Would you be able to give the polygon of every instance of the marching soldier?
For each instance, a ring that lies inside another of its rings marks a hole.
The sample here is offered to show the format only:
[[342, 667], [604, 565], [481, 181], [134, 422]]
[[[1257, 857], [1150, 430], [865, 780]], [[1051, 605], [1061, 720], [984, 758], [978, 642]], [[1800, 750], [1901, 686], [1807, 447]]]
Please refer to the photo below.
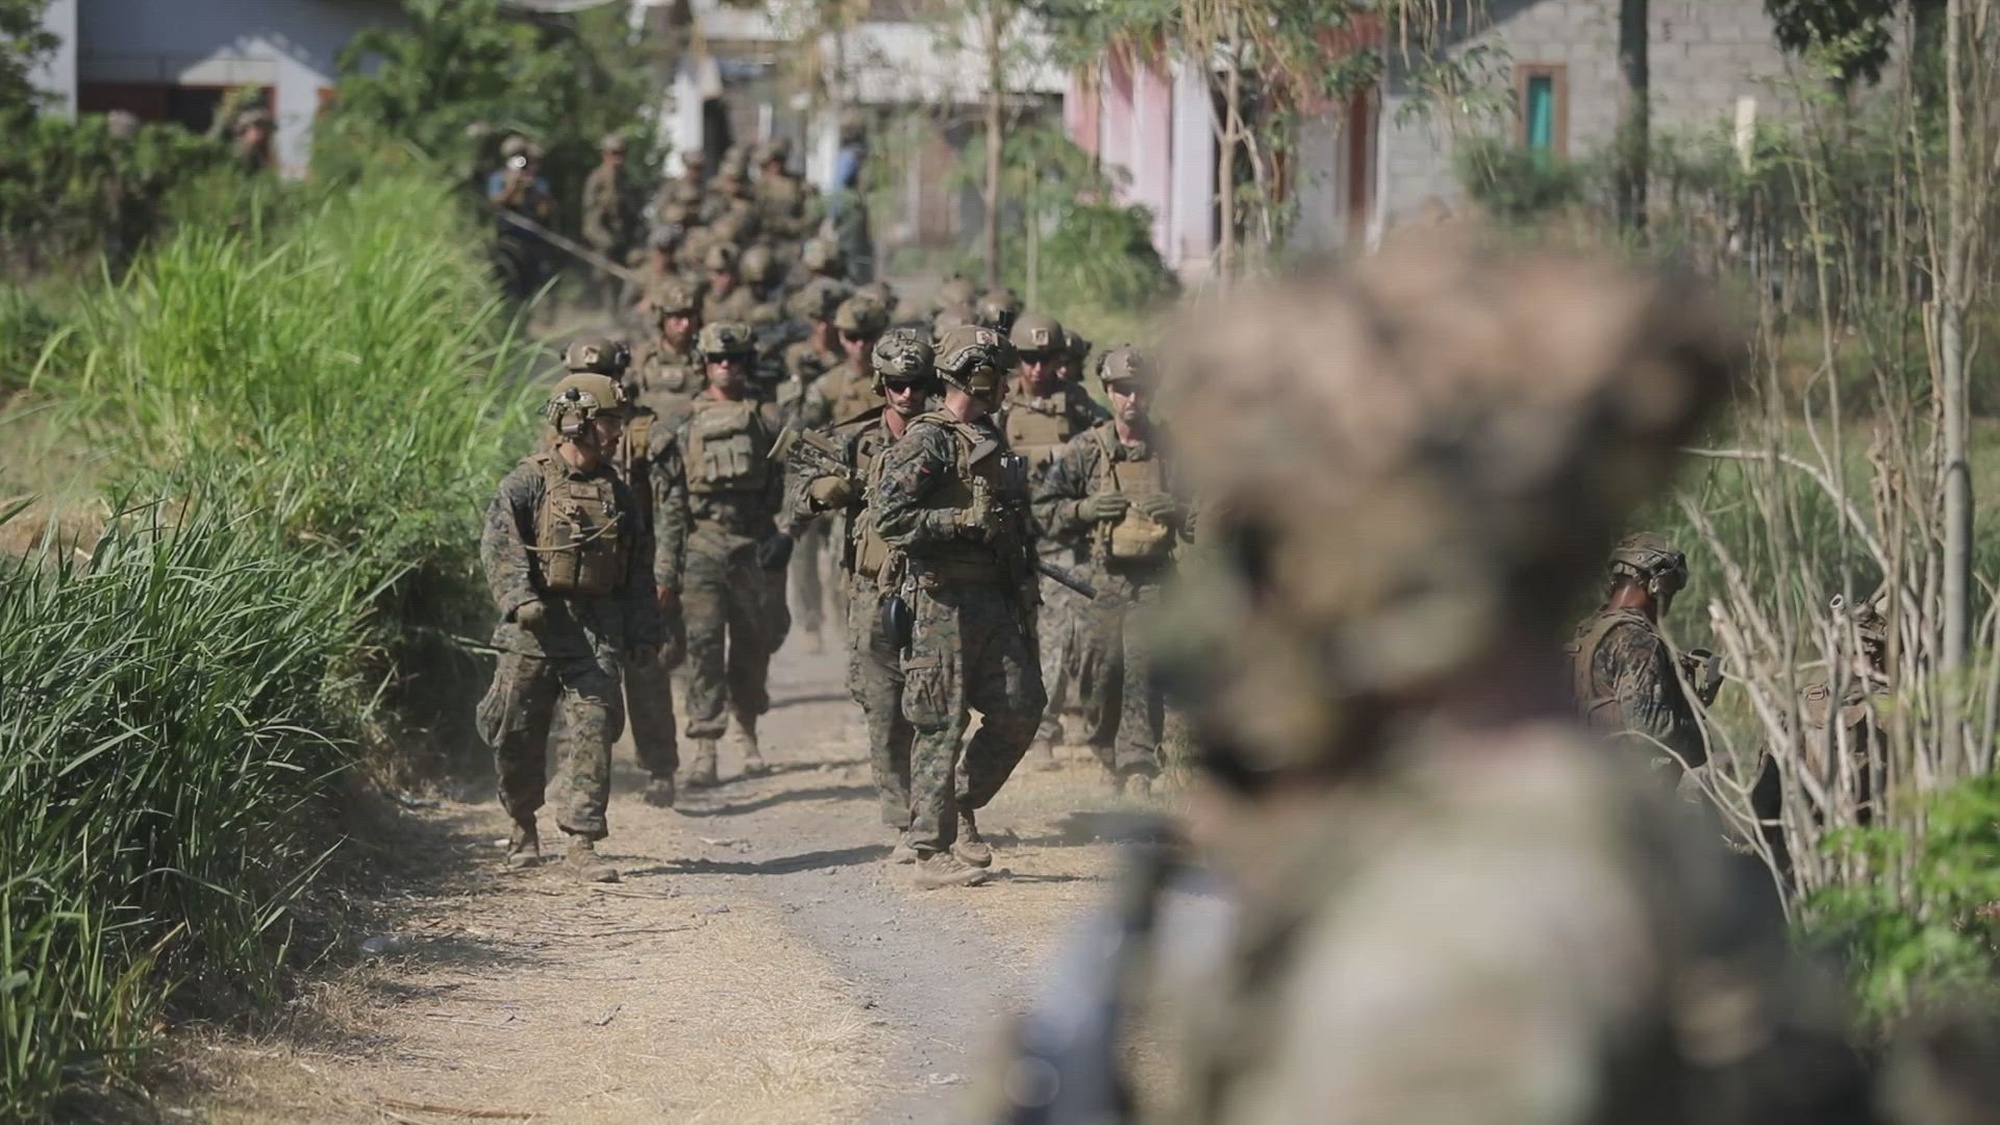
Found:
[[898, 833], [892, 862], [915, 863], [916, 853], [909, 843], [912, 727], [904, 716], [900, 639], [889, 635], [883, 619], [883, 602], [901, 577], [887, 570], [891, 553], [864, 504], [865, 491], [876, 483], [884, 449], [904, 437], [914, 419], [925, 412], [935, 386], [934, 353], [928, 341], [913, 331], [902, 329], [888, 331], [875, 346], [873, 375], [887, 405], [835, 429], [832, 435], [844, 473], [817, 471], [804, 474], [794, 504], [795, 523], [839, 513], [845, 532], [839, 563], [848, 596], [849, 690], [867, 718], [871, 769], [880, 796], [882, 821]]
[[1606, 596], [1602, 607], [1579, 627], [1570, 651], [1573, 695], [1585, 723], [1636, 749], [1657, 766], [1672, 766], [1677, 780], [1682, 770], [1700, 768], [1707, 760], [1706, 740], [1696, 708], [1684, 690], [1676, 670], [1680, 659], [1659, 630], [1659, 622], [1687, 581], [1686, 557], [1659, 535], [1644, 532], [1622, 540], [1609, 556]]
[[1022, 307], [1020, 298], [1010, 289], [1003, 288], [984, 292], [974, 305], [974, 312], [977, 323], [1001, 333], [1004, 338], [1011, 334]]
[[801, 248], [799, 264], [809, 280], [821, 278], [836, 282], [845, 283], [849, 280], [845, 258], [838, 244], [829, 239], [815, 238], [807, 241]]
[[636, 348], [624, 382], [633, 399], [657, 416], [666, 430], [673, 431], [685, 415], [693, 399], [705, 387], [705, 369], [695, 347], [700, 321], [696, 290], [684, 282], [671, 281], [653, 288], [647, 299], [657, 333]]
[[[1026, 511], [1026, 467], [987, 419], [1002, 395], [1007, 344], [989, 329], [965, 328], [952, 332], [936, 350], [936, 370], [944, 384], [940, 408], [917, 417], [884, 456], [877, 482], [867, 496], [876, 530], [900, 558], [904, 576], [897, 589], [914, 621], [903, 660], [903, 713], [913, 728], [910, 844], [918, 857], [917, 885], [932, 888], [982, 883], [993, 852], [977, 831], [976, 812], [996, 796], [1031, 741], [1045, 702], [1034, 646], [1033, 530]], [[964, 744], [971, 707], [983, 716], [978, 732]]]
[[807, 338], [788, 346], [782, 355], [786, 382], [778, 397], [787, 424], [800, 424], [799, 414], [804, 409], [806, 393], [829, 371], [845, 362], [837, 324], [838, 309], [850, 296], [843, 284], [826, 279], [816, 279], [796, 292], [788, 301], [788, 312], [807, 327]]
[[766, 230], [779, 240], [795, 240], [803, 236], [807, 228], [805, 224], [806, 209], [810, 194], [803, 180], [790, 171], [791, 141], [785, 137], [774, 137], [764, 146], [761, 156], [759, 176], [754, 185], [754, 196]]
[[756, 293], [738, 284], [738, 265], [741, 251], [730, 242], [716, 242], [706, 250], [704, 264], [707, 270], [708, 285], [701, 304], [701, 318], [703, 325], [726, 321], [747, 322], [759, 302]]
[[887, 311], [877, 300], [857, 295], [843, 302], [836, 312], [834, 323], [845, 358], [841, 364], [828, 372], [807, 391], [801, 417], [804, 423], [815, 428], [843, 424], [882, 404], [872, 371], [873, 347], [887, 327]]
[[[582, 216], [584, 240], [602, 256], [613, 262], [622, 264], [638, 228], [639, 218], [631, 190], [623, 173], [628, 144], [623, 136], [615, 133], [605, 137], [600, 145], [601, 161], [586, 179], [583, 191]], [[619, 281], [592, 268], [586, 273], [587, 303], [607, 302], [609, 314], [615, 319], [619, 311], [616, 304]]]
[[[584, 370], [559, 380], [544, 408], [555, 447], [526, 459], [504, 478], [488, 511], [480, 551], [488, 585], [502, 616], [491, 643], [500, 654], [493, 684], [477, 709], [481, 736], [495, 751], [501, 803], [514, 822], [506, 856], [509, 867], [525, 867], [540, 860], [536, 813], [545, 801], [547, 738], [554, 711], [562, 708], [569, 750], [562, 763], [567, 799], [556, 821], [569, 840], [566, 861], [573, 875], [592, 882], [617, 882], [618, 871], [596, 857], [595, 842], [605, 836], [612, 740], [622, 724], [621, 665], [650, 665], [657, 659], [662, 633], [653, 578], [654, 545], [645, 513], [613, 468], [627, 406], [622, 389], [608, 374]], [[586, 349], [570, 356], [580, 367], [609, 367], [603, 351]]]
[[1105, 355], [1099, 374], [1112, 405], [1113, 416], [1059, 447], [1035, 486], [1035, 512], [1044, 535], [1088, 543], [1101, 601], [1078, 610], [1093, 617], [1102, 658], [1084, 665], [1094, 682], [1079, 685], [1093, 712], [1115, 729], [1115, 744], [1099, 750], [1120, 791], [1144, 797], [1159, 773], [1164, 704], [1136, 630], [1126, 627], [1132, 615], [1155, 603], [1191, 521], [1188, 504], [1174, 494], [1149, 412], [1151, 393], [1142, 356], [1131, 348], [1119, 348]]
[[685, 623], [688, 666], [685, 733], [695, 744], [685, 783], [692, 788], [717, 784], [716, 741], [734, 720], [746, 777], [766, 772], [757, 733], [759, 717], [768, 711], [768, 665], [790, 624], [784, 605], [783, 575], [792, 542], [776, 525], [784, 506], [784, 473], [768, 459], [780, 429], [775, 410], [751, 398], [750, 367], [755, 345], [747, 325], [724, 321], [701, 329], [697, 348], [706, 367], [706, 385], [674, 430], [674, 438], [655, 459], [662, 546], [659, 583], [680, 605]]
[[[1031, 313], [1015, 322], [1011, 340], [1019, 365], [999, 421], [1010, 448], [1027, 459], [1031, 479], [1040, 477], [1058, 447], [1104, 421], [1104, 413], [1079, 384], [1059, 380], [1059, 364], [1068, 351], [1068, 337], [1055, 318]], [[1099, 647], [1089, 634], [1094, 612], [1074, 592], [1052, 581], [1044, 582], [1038, 624], [1038, 641], [1043, 681], [1049, 702], [1028, 760], [1034, 768], [1054, 768], [1053, 747], [1063, 740], [1062, 715], [1081, 685], [1074, 682], [1081, 661]], [[1084, 524], [1073, 522], [1057, 528], [1043, 524], [1037, 546], [1046, 561], [1074, 569], [1090, 558]], [[1116, 715], [1094, 715], [1092, 739], [1106, 741]]]

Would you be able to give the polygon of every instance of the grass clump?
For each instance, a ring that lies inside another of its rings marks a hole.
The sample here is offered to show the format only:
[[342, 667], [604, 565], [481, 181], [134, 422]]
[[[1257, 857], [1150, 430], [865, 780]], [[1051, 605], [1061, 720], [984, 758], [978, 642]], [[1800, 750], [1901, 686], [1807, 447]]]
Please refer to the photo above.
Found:
[[252, 516], [203, 497], [166, 523], [159, 505], [115, 519], [85, 559], [72, 546], [45, 539], [44, 551], [0, 562], [0, 1036], [0, 1120], [33, 1120], [58, 1110], [64, 1096], [131, 1076], [168, 998], [183, 991], [210, 1007], [271, 1000], [288, 931], [285, 906], [324, 848], [299, 814], [348, 760], [352, 745], [337, 697], [367, 593], [354, 566], [305, 565]]

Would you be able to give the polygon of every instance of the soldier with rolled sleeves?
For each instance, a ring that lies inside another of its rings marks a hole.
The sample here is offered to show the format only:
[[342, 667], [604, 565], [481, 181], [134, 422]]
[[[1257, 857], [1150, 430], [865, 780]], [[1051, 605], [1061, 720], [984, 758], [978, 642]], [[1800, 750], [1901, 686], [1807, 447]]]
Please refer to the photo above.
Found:
[[[637, 234], [640, 222], [637, 203], [623, 170], [628, 146], [623, 135], [614, 133], [605, 137], [600, 144], [601, 163], [586, 178], [581, 209], [584, 241], [606, 259], [622, 264]], [[587, 304], [605, 303], [609, 316], [618, 317], [619, 280], [591, 267], [586, 274]]]
[[844, 531], [838, 564], [848, 598], [847, 631], [849, 644], [848, 689], [865, 716], [869, 737], [871, 772], [879, 794], [882, 820], [898, 833], [892, 862], [915, 863], [916, 853], [909, 845], [912, 728], [903, 714], [900, 639], [890, 636], [883, 619], [883, 602], [901, 577], [890, 566], [891, 552], [863, 501], [878, 478], [884, 450], [907, 434], [912, 421], [925, 412], [936, 385], [933, 348], [919, 332], [895, 328], [876, 343], [872, 371], [886, 405], [835, 429], [832, 434], [845, 473], [803, 472], [793, 501], [795, 523], [839, 513]]
[[[506, 857], [510, 867], [526, 867], [540, 858], [536, 813], [545, 801], [547, 739], [554, 711], [561, 707], [568, 746], [562, 765], [567, 799], [556, 821], [569, 840], [566, 862], [573, 875], [591, 882], [617, 882], [618, 871], [598, 858], [594, 843], [606, 835], [612, 742], [622, 724], [621, 668], [656, 661], [663, 636], [653, 576], [654, 545], [646, 514], [613, 467], [627, 407], [622, 389], [609, 374], [587, 371], [565, 375], [544, 407], [555, 447], [526, 459], [504, 478], [488, 511], [480, 550], [487, 583], [502, 616], [491, 643], [500, 654], [493, 684], [477, 710], [480, 735], [495, 752], [501, 804], [514, 822]], [[585, 366], [602, 366], [599, 354]]]
[[695, 744], [684, 783], [693, 788], [717, 784], [717, 741], [733, 722], [746, 776], [766, 772], [758, 737], [758, 720], [769, 708], [768, 665], [789, 627], [783, 579], [792, 541], [777, 525], [784, 508], [784, 473], [769, 457], [781, 427], [774, 407], [753, 400], [749, 380], [755, 343], [746, 325], [726, 321], [702, 327], [697, 348], [707, 369], [707, 383], [654, 462], [662, 547], [657, 583], [678, 599], [687, 631], [686, 734]]
[[1106, 353], [1099, 374], [1112, 405], [1113, 416], [1060, 446], [1035, 482], [1035, 512], [1043, 535], [1087, 543], [1100, 600], [1078, 609], [1089, 616], [1101, 657], [1083, 665], [1089, 680], [1080, 685], [1090, 712], [1101, 717], [1113, 742], [1097, 750], [1121, 792], [1146, 797], [1161, 770], [1160, 745], [1166, 709], [1134, 619], [1156, 602], [1192, 522], [1189, 501], [1178, 495], [1150, 413], [1151, 391], [1144, 358], [1129, 346]]
[[[998, 793], [1032, 740], [1045, 700], [1034, 645], [1033, 526], [1028, 516], [1026, 467], [989, 420], [1003, 393], [1008, 345], [991, 329], [968, 327], [950, 333], [936, 350], [936, 371], [944, 384], [938, 408], [914, 418], [903, 437], [882, 455], [881, 469], [866, 498], [875, 526], [902, 569], [896, 592], [914, 619], [903, 660], [903, 712], [913, 729], [910, 844], [918, 857], [917, 884], [928, 889], [982, 883], [993, 852], [977, 830], [976, 813]], [[981, 712], [981, 725], [968, 743], [964, 738], [972, 708]]]
[[[1060, 364], [1068, 350], [1068, 337], [1060, 323], [1045, 314], [1021, 316], [1013, 325], [1011, 344], [1019, 363], [998, 422], [1013, 450], [1027, 459], [1031, 479], [1039, 479], [1057, 448], [1105, 420], [1104, 412], [1081, 385], [1059, 379]], [[1038, 639], [1043, 681], [1050, 702], [1027, 760], [1033, 768], [1054, 768], [1053, 747], [1063, 740], [1062, 714], [1077, 709], [1080, 665], [1086, 655], [1100, 650], [1087, 633], [1094, 620], [1090, 608], [1078, 594], [1052, 581], [1045, 581], [1038, 618]], [[1080, 526], [1042, 527], [1037, 546], [1044, 560], [1074, 570], [1088, 561], [1091, 551]], [[1099, 742], [1107, 740], [1116, 716], [1093, 716], [1091, 736]]]

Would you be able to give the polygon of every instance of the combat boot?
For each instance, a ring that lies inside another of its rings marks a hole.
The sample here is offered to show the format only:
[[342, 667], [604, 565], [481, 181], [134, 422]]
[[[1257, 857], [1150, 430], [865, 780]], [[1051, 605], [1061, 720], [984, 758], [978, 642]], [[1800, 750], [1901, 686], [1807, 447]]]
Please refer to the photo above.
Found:
[[717, 749], [714, 739], [703, 738], [695, 740], [692, 757], [683, 779], [689, 789], [713, 788], [718, 782], [717, 773]]
[[896, 842], [888, 858], [890, 863], [896, 865], [913, 864], [918, 861], [918, 854], [910, 841], [909, 831], [906, 829], [899, 832]]
[[1053, 744], [1045, 739], [1037, 738], [1023, 755], [1020, 765], [1031, 770], [1045, 772], [1057, 770], [1060, 766], [1054, 754]]
[[741, 747], [744, 776], [760, 776], [769, 772], [769, 768], [762, 756], [757, 731], [757, 715], [739, 713], [733, 716], [733, 733]]
[[616, 868], [599, 857], [596, 851], [594, 841], [585, 836], [570, 834], [564, 862], [571, 874], [580, 881], [595, 883], [616, 883], [621, 879]]
[[674, 777], [670, 774], [654, 776], [650, 780], [644, 794], [644, 800], [648, 805], [658, 808], [672, 808], [677, 798], [677, 789]]
[[508, 868], [518, 870], [534, 866], [541, 861], [538, 832], [534, 824], [516, 823], [511, 832], [507, 848], [505, 861]]
[[938, 852], [918, 861], [914, 880], [918, 887], [924, 889], [938, 889], [950, 887], [966, 887], [980, 885], [989, 878], [985, 870], [967, 864], [949, 852]]
[[978, 830], [974, 815], [970, 810], [961, 810], [959, 816], [956, 839], [951, 848], [951, 853], [966, 864], [979, 868], [989, 867], [994, 859], [992, 849], [983, 839]]
[[1151, 776], [1143, 773], [1134, 772], [1118, 775], [1117, 788], [1119, 793], [1129, 799], [1146, 800], [1151, 798], [1153, 791], [1153, 782]]

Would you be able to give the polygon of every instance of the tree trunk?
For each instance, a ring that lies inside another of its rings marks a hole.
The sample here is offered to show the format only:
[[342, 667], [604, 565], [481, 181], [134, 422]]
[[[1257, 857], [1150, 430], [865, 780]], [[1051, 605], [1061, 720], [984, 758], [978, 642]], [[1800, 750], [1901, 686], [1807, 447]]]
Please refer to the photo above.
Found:
[[1241, 102], [1238, 31], [1235, 12], [1228, 14], [1227, 51], [1225, 62], [1225, 113], [1218, 157], [1219, 205], [1221, 214], [1218, 257], [1219, 289], [1226, 295], [1232, 287], [1237, 258], [1236, 217], [1236, 148], [1241, 132]]
[[1621, 115], [1616, 141], [1616, 204], [1620, 228], [1635, 235], [1645, 229], [1650, 155], [1649, 0], [1619, 0], [1619, 63]]
[[[1945, 67], [1948, 137], [1946, 173], [1946, 215], [1942, 251], [1942, 286], [1938, 301], [1939, 376], [1944, 480], [1942, 647], [1940, 666], [1948, 681], [1964, 668], [1971, 637], [1971, 590], [1973, 527], [1973, 499], [1967, 454], [1968, 416], [1964, 315], [1968, 300], [1967, 243], [1971, 234], [1970, 175], [1965, 99], [1966, 67], [1963, 44], [1967, 16], [1965, 0], [1948, 0], [1946, 11]], [[1957, 731], [1960, 718], [1956, 706], [1947, 718], [1946, 729]], [[1962, 698], [1961, 688], [1949, 688], [1952, 698]]]
[[986, 31], [987, 95], [985, 111], [985, 209], [983, 235], [983, 251], [985, 259], [985, 284], [990, 289], [999, 287], [1001, 275], [999, 245], [1002, 167], [1004, 76], [1001, 38], [1002, 30], [1002, 0], [988, 0], [986, 7]]

